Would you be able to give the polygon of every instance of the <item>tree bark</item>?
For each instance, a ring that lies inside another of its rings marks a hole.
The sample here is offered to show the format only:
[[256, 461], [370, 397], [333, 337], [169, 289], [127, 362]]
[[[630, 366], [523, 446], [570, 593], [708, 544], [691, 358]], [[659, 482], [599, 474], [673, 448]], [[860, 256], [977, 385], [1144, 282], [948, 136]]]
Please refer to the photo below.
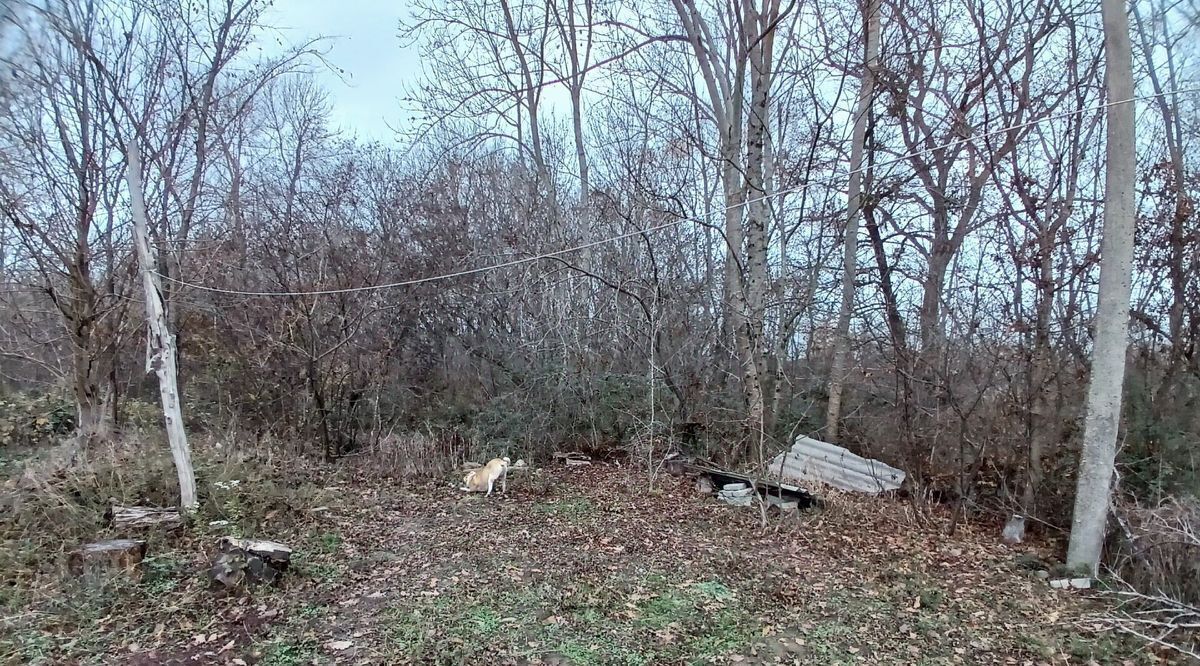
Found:
[[[751, 106], [747, 121], [746, 195], [749, 199], [747, 209], [745, 258], [747, 265], [746, 289], [748, 318], [746, 334], [750, 356], [746, 361], [748, 371], [754, 375], [748, 383], [748, 424], [759, 436], [754, 439], [759, 442], [773, 429], [773, 418], [766, 401], [768, 369], [765, 333], [766, 303], [769, 286], [767, 231], [771, 209], [766, 198], [770, 193], [767, 187], [766, 172], [773, 74], [774, 25], [780, 12], [779, 0], [768, 0], [760, 14], [748, 5], [745, 20], [748, 29], [747, 42], [757, 45], [750, 50]], [[762, 464], [762, 450], [756, 462]]]
[[[74, 384], [73, 388], [76, 405], [76, 439], [74, 446], [76, 451], [84, 449], [106, 437], [110, 432], [109, 412], [100, 387], [101, 374], [99, 370], [100, 363], [98, 358], [103, 353], [95, 351], [97, 344], [96, 328], [90, 323], [75, 323], [73, 333], [73, 364]], [[79, 313], [79, 317], [93, 318], [91, 312]], [[92, 309], [89, 302], [88, 311]]]
[[149, 237], [147, 213], [142, 182], [140, 151], [134, 140], [129, 140], [126, 151], [128, 163], [126, 173], [134, 224], [134, 241], [144, 288], [148, 331], [147, 372], [153, 371], [157, 374], [166, 430], [176, 469], [180, 487], [181, 508], [191, 511], [198, 505], [189, 445], [184, 429], [176, 373], [175, 341], [169, 329], [165, 309], [165, 300], [158, 276], [155, 272], [156, 263]]
[[874, 92], [875, 70], [877, 66], [880, 25], [878, 0], [868, 0], [864, 9], [866, 28], [865, 45], [866, 55], [853, 126], [848, 191], [848, 207], [844, 243], [842, 287], [830, 374], [826, 420], [825, 439], [831, 443], [839, 440], [839, 425], [849, 346], [849, 329], [854, 297], [856, 279], [859, 217], [862, 206], [862, 177], [861, 168], [870, 107]]
[[1108, 101], [1107, 124], [1105, 201], [1098, 308], [1096, 316], [1094, 349], [1087, 401], [1087, 409], [1067, 564], [1097, 573], [1104, 543], [1121, 410], [1131, 288], [1131, 271], [1135, 224], [1135, 115], [1129, 23], [1122, 0], [1102, 0]]

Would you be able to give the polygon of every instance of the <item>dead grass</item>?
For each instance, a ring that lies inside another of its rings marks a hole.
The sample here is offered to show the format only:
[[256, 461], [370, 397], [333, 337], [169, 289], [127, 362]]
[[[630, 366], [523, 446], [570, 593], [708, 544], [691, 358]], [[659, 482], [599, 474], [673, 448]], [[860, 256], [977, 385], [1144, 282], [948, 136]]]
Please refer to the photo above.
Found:
[[[0, 553], [7, 571], [21, 572], [4, 590], [0, 661], [11, 663], [207, 663], [309, 664], [314, 663], [460, 663], [483, 658], [505, 664], [836, 663], [1143, 663], [1149, 658], [1139, 645], [1091, 629], [1100, 607], [1080, 594], [1055, 592], [1017, 565], [1018, 552], [995, 544], [993, 535], [965, 527], [950, 541], [936, 518], [914, 527], [902, 504], [840, 496], [824, 511], [778, 520], [762, 531], [756, 511], [732, 509], [693, 495], [690, 483], [666, 477], [649, 493], [645, 478], [632, 471], [604, 466], [553, 469], [539, 475], [511, 476], [506, 496], [461, 495], [450, 477], [439, 483], [400, 482], [362, 473], [355, 465], [311, 467], [198, 446], [197, 461], [203, 507], [190, 528], [178, 536], [153, 538], [146, 574], [139, 583], [118, 582], [99, 590], [77, 590], [59, 569], [63, 553], [80, 541], [112, 536], [98, 521], [108, 496], [130, 503], [170, 501], [170, 460], [123, 449], [51, 483], [54, 491], [0, 515]], [[290, 543], [297, 549], [295, 568], [281, 586], [232, 595], [208, 589], [201, 570], [216, 536], [231, 530]]]
[[458, 469], [470, 453], [470, 442], [464, 435], [452, 430], [437, 430], [431, 428], [425, 431], [418, 431], [389, 433], [366, 447], [352, 458], [352, 463], [362, 474], [385, 478], [428, 478], [441, 476]]

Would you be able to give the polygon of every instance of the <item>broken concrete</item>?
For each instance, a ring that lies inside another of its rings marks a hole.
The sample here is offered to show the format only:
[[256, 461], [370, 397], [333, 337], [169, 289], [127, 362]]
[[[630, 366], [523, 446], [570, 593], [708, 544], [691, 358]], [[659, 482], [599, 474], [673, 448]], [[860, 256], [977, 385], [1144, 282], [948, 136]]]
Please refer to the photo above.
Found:
[[707, 483], [698, 482], [698, 491], [712, 492], [713, 486], [722, 486], [726, 484], [739, 483], [754, 487], [758, 492], [766, 496], [776, 497], [797, 502], [799, 508], [807, 509], [820, 503], [819, 499], [806, 490], [796, 486], [764, 479], [752, 477], [703, 464], [689, 463], [684, 466], [687, 471], [698, 474], [700, 479], [707, 479]]
[[798, 501], [784, 499], [774, 496], [767, 496], [766, 500], [769, 506], [781, 512], [793, 512], [798, 511], [799, 505]]
[[1049, 580], [1049, 584], [1051, 588], [1060, 589], [1089, 589], [1092, 585], [1092, 578], [1082, 577], [1080, 578], [1062, 578]]
[[752, 502], [755, 491], [746, 484], [740, 483], [733, 483], [729, 484], [725, 484], [722, 490], [717, 494], [717, 499], [722, 502], [734, 506], [750, 506]]

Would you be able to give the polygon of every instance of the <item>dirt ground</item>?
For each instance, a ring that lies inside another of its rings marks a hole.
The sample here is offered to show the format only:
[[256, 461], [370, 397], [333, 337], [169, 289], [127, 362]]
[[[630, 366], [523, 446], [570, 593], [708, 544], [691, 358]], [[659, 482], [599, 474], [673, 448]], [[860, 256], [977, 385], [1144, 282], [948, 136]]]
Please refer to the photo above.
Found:
[[[690, 481], [664, 476], [651, 488], [646, 475], [614, 465], [511, 473], [506, 495], [463, 495], [451, 483], [409, 484], [368, 480], [348, 470], [310, 479], [304, 492], [275, 488], [285, 499], [256, 514], [250, 503], [264, 482], [216, 485], [227, 494], [184, 536], [155, 540], [143, 580], [100, 591], [74, 590], [7, 601], [0, 655], [10, 663], [248, 664], [256, 665], [444, 663], [549, 664], [935, 664], [1152, 663], [1159, 659], [1140, 645], [1102, 628], [1103, 603], [1078, 592], [1054, 591], [1023, 566], [1031, 549], [997, 544], [997, 526], [966, 526], [947, 538], [943, 515], [916, 525], [910, 505], [898, 500], [832, 497], [825, 508], [772, 519], [764, 531], [757, 509], [733, 508], [696, 494]], [[230, 530], [295, 546], [294, 566], [281, 585], [232, 594], [210, 588], [203, 572], [212, 543]]]

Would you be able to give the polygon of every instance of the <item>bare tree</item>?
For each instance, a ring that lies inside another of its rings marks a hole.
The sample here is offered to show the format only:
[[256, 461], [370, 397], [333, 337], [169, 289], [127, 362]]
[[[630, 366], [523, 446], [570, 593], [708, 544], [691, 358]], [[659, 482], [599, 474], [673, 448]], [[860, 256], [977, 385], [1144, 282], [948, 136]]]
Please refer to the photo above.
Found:
[[857, 277], [858, 239], [858, 218], [862, 209], [863, 153], [870, 109], [874, 94], [875, 70], [878, 66], [880, 22], [880, 0], [868, 0], [863, 9], [865, 27], [865, 56], [857, 105], [854, 111], [849, 168], [848, 203], [845, 233], [841, 298], [834, 337], [833, 359], [830, 372], [829, 395], [827, 406], [825, 438], [832, 443], [839, 440], [838, 424], [840, 419], [843, 389], [843, 376], [846, 371], [850, 323]]
[[735, 342], [748, 432], [761, 434], [771, 426], [773, 416], [767, 413], [764, 387], [767, 382], [767, 343], [764, 326], [769, 281], [767, 255], [768, 208], [765, 173], [774, 76], [776, 29], [786, 12], [778, 0], [768, 0], [762, 5], [746, 2], [720, 19], [725, 31], [723, 36], [691, 1], [671, 0], [694, 55], [707, 96], [706, 107], [719, 137], [719, 159], [724, 197], [725, 292], [727, 324]]
[[[116, 216], [119, 195], [113, 184], [117, 168], [113, 161], [119, 150], [108, 128], [98, 81], [83, 52], [70, 41], [68, 33], [103, 40], [103, 15], [91, 5], [62, 5], [54, 18], [28, 7], [14, 29], [21, 46], [7, 63], [19, 77], [20, 104], [0, 121], [5, 165], [0, 180], [3, 213], [40, 277], [37, 284], [60, 315], [70, 351], [70, 383], [76, 406], [77, 445], [87, 444], [108, 436], [111, 428], [117, 389], [111, 382], [125, 314], [128, 283], [122, 270], [128, 261], [127, 236]], [[115, 62], [131, 56], [128, 44], [108, 42]]]
[[551, 66], [557, 78], [562, 81], [570, 96], [572, 128], [579, 178], [580, 205], [584, 206], [591, 195], [591, 180], [584, 129], [584, 86], [593, 61], [596, 38], [597, 0], [561, 0], [562, 6], [557, 2], [549, 2], [547, 10], [552, 18], [557, 33], [559, 45], [564, 54], [564, 67]]

